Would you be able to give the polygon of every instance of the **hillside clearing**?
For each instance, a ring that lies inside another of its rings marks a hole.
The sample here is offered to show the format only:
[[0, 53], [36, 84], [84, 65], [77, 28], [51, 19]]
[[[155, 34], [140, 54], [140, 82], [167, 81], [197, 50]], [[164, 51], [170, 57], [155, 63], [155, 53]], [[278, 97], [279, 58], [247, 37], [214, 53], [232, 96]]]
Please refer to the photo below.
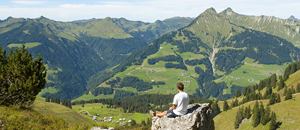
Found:
[[244, 64], [240, 66], [240, 67], [228, 74], [220, 78], [215, 80], [216, 83], [225, 82], [228, 86], [232, 86], [234, 85], [239, 86], [246, 87], [253, 84], [257, 83], [261, 80], [275, 73], [278, 74], [278, 75], [283, 73], [284, 69], [287, 65], [286, 64], [282, 65], [267, 65], [255, 63], [252, 59], [247, 58], [247, 59], [244, 60]]

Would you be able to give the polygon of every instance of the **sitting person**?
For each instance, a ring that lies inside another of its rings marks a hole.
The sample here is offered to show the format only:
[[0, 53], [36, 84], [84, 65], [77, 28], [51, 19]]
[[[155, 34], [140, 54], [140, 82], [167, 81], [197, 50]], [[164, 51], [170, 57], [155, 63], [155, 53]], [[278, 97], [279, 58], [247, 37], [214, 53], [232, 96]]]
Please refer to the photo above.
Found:
[[178, 83], [177, 84], [177, 88], [178, 92], [174, 97], [173, 102], [171, 106], [168, 111], [160, 112], [154, 112], [150, 111], [150, 114], [153, 116], [162, 117], [167, 116], [169, 118], [173, 118], [184, 115], [187, 113], [187, 107], [189, 103], [189, 97], [187, 93], [183, 91], [184, 89], [184, 84], [180, 82]]

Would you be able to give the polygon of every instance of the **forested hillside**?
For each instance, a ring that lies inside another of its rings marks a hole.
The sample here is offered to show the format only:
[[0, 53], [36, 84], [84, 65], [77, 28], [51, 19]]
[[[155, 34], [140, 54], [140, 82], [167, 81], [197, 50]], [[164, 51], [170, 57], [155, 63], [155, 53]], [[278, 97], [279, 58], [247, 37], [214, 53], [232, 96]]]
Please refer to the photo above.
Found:
[[[197, 17], [191, 24], [184, 28], [169, 33], [152, 42], [149, 47], [139, 52], [128, 58], [126, 62], [110, 71], [121, 71], [104, 82], [100, 83], [98, 87], [91, 90], [89, 94], [90, 99], [93, 98], [110, 97], [117, 98], [135, 95], [152, 94], [157, 94], [168, 95], [176, 92], [174, 84], [179, 81], [185, 82], [186, 90], [189, 94], [204, 98], [208, 98], [213, 97], [221, 99], [225, 99], [233, 96], [235, 92], [241, 90], [246, 87], [257, 83], [273, 74], [281, 75], [288, 63], [299, 60], [300, 52], [297, 44], [298, 40], [292, 34], [298, 34], [297, 29], [300, 23], [298, 21], [287, 19], [280, 19], [275, 17], [255, 16], [249, 16], [243, 15], [233, 12], [230, 8], [218, 13], [212, 7]], [[275, 31], [273, 26], [278, 26], [277, 25], [285, 29]], [[267, 24], [271, 26], [264, 26]], [[83, 99], [83, 97], [76, 100]]]
[[166, 33], [188, 25], [192, 19], [190, 18], [173, 18], [162, 21], [158, 21], [154, 23], [148, 23], [137, 21], [130, 21], [123, 18], [118, 19], [112, 18], [98, 19], [82, 20], [70, 22], [64, 22], [56, 21], [43, 17], [34, 19], [16, 18], [10, 17], [0, 22], [0, 42], [2, 47], [9, 51], [24, 45], [31, 52], [36, 56], [41, 56], [43, 57], [48, 69], [47, 86], [56, 89], [56, 94], [51, 94], [45, 91], [46, 96], [50, 96], [60, 98], [73, 98], [81, 95], [88, 89], [88, 80], [91, 85], [96, 82], [101, 82], [101, 77], [93, 76], [102, 71], [110, 68], [121, 63], [135, 51], [147, 46], [149, 42]]
[[248, 129], [268, 129], [272, 130], [279, 129], [292, 129], [297, 129], [299, 126], [300, 119], [297, 113], [300, 106], [299, 102], [300, 82], [299, 71], [300, 73], [300, 63], [298, 62], [289, 65], [285, 70], [284, 74], [280, 76], [274, 75], [247, 89], [241, 93], [237, 93], [235, 97], [226, 101], [216, 102], [215, 103], [219, 104], [214, 107], [220, 113], [214, 118], [217, 130], [220, 129], [239, 129], [243, 130]]

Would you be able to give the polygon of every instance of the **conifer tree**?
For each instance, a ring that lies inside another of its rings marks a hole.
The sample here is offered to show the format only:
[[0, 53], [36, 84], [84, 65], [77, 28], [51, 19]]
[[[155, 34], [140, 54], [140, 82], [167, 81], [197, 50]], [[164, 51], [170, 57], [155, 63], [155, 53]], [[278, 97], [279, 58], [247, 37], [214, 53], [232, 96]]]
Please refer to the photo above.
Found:
[[213, 101], [211, 104], [211, 108], [213, 112], [213, 117], [215, 117], [217, 115], [221, 112], [220, 108], [218, 104], [218, 99], [217, 101]]
[[6, 57], [4, 51], [3, 52], [2, 48], [0, 48], [0, 105], [5, 103], [3, 103], [3, 100], [6, 98], [7, 94], [6, 95], [8, 87], [6, 86], [8, 86], [7, 82], [3, 82], [6, 81], [6, 74], [7, 72], [5, 68], [6, 66]]
[[240, 123], [241, 123], [244, 118], [243, 115], [244, 115], [243, 111], [244, 113], [244, 109], [243, 108], [239, 108], [236, 115], [234, 125], [235, 129], [239, 128]]
[[251, 115], [251, 107], [249, 106], [244, 109], [244, 112], [243, 115], [244, 113], [243, 117], [249, 119], [250, 119]]
[[261, 103], [263, 102], [260, 102], [259, 109], [260, 123], [262, 123], [262, 119], [265, 117], [263, 117], [265, 112], [265, 108], [263, 104]]
[[267, 86], [266, 91], [264, 95], [265, 100], [266, 99], [271, 97], [272, 93], [272, 87], [268, 87]]
[[261, 119], [261, 124], [266, 125], [270, 120], [270, 114], [271, 112], [270, 107], [266, 107], [266, 108], [262, 114]]
[[270, 77], [271, 79], [270, 78], [271, 82], [270, 80], [270, 86], [272, 87], [276, 87], [277, 80], [277, 76], [278, 75], [274, 74]]
[[276, 103], [276, 95], [273, 93], [270, 98], [269, 101], [269, 103], [267, 104], [272, 105]]
[[234, 99], [231, 104], [231, 108], [238, 106], [238, 101], [235, 97], [235, 101]]
[[280, 90], [284, 88], [285, 86], [284, 80], [283, 79], [281, 75], [279, 78], [278, 85], [277, 83], [278, 87], [278, 90]]
[[289, 66], [285, 69], [283, 76], [284, 81], [285, 80], [288, 79], [289, 75], [290, 75], [291, 65], [287, 65]]
[[278, 126], [277, 127], [278, 122], [277, 124], [276, 114], [273, 112], [272, 111], [270, 119], [269, 130], [276, 130]]
[[300, 83], [298, 83], [297, 86], [296, 90], [298, 94], [300, 91]]
[[261, 119], [260, 114], [260, 110], [258, 101], [256, 101], [254, 107], [253, 106], [253, 110], [252, 114], [253, 112], [252, 117], [252, 126], [254, 127], [258, 126], [260, 122], [260, 117]]
[[281, 102], [281, 98], [280, 94], [277, 93], [276, 99], [276, 103], [277, 103]]
[[288, 89], [285, 95], [285, 100], [293, 99], [292, 98], [292, 90], [290, 89]]
[[26, 50], [24, 46], [12, 51], [7, 55], [3, 55], [3, 51], [0, 51], [0, 60], [1, 60], [0, 64], [2, 64], [0, 68], [1, 73], [0, 76], [0, 83], [1, 87], [0, 92], [0, 105], [10, 106], [13, 105], [21, 107], [30, 107], [34, 101], [38, 93], [44, 88], [46, 81], [45, 76], [46, 78], [46, 68], [43, 63], [41, 58], [33, 58], [30, 53]]
[[223, 111], [225, 111], [229, 110], [229, 106], [226, 100], [225, 99], [223, 106]]
[[241, 96], [241, 92], [242, 91], [238, 90], [236, 92], [236, 97], [240, 97]]

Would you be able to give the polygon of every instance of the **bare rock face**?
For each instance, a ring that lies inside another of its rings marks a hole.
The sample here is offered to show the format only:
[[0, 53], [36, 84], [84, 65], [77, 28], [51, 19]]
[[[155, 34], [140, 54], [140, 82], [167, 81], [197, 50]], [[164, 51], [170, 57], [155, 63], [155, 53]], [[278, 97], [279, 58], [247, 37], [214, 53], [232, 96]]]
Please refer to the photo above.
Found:
[[186, 115], [174, 118], [169, 118], [165, 117], [161, 118], [155, 117], [152, 118], [152, 125], [151, 129], [154, 130], [214, 130], [214, 124], [212, 115], [212, 111], [210, 107], [210, 104], [206, 103], [207, 104], [192, 104], [188, 106], [188, 114], [186, 114]]

